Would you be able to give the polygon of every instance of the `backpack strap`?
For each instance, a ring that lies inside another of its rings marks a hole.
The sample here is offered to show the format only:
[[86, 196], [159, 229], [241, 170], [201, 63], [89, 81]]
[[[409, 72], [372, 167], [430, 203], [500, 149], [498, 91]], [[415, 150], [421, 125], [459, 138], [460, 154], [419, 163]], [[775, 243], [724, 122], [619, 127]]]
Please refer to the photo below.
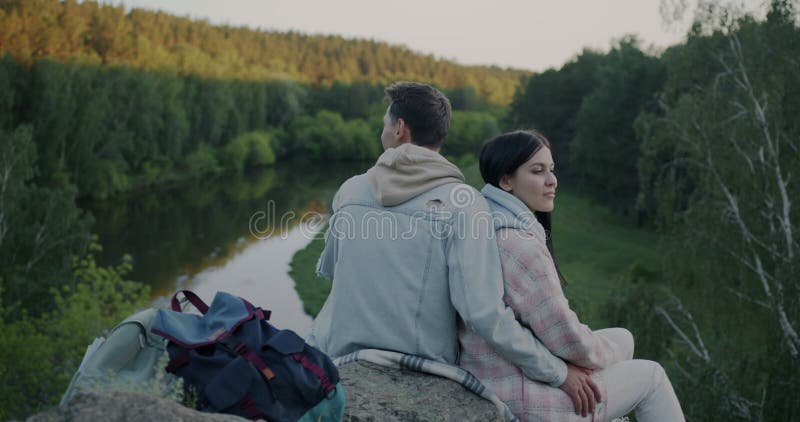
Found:
[[307, 370], [319, 378], [322, 387], [325, 392], [328, 393], [336, 389], [336, 385], [332, 384], [328, 377], [326, 375], [324, 371], [317, 365], [306, 357], [299, 353], [292, 353], [291, 355], [293, 359], [299, 363]]
[[244, 343], [239, 341], [232, 336], [226, 336], [223, 338], [216, 341], [222, 345], [225, 349], [234, 354], [239, 354], [255, 366], [268, 382], [275, 377], [274, 373], [258, 354], [248, 349]]
[[258, 408], [255, 403], [252, 399], [248, 393], [238, 404], [239, 406], [244, 412], [249, 419], [254, 420], [265, 419], [265, 415]]
[[190, 359], [190, 355], [185, 350], [181, 350], [181, 353], [174, 357], [175, 358], [170, 359], [165, 369], [167, 372], [174, 373], [181, 367], [189, 363]]
[[178, 295], [183, 292], [184, 297], [193, 305], [204, 315], [208, 312], [209, 307], [201, 298], [191, 291], [187, 290], [178, 290], [173, 296], [171, 302], [171, 307], [173, 311], [178, 312], [182, 312]]
[[[277, 402], [278, 400], [275, 390], [270, 381], [276, 376], [271, 369], [258, 354], [248, 349], [244, 343], [237, 340], [232, 336], [225, 336], [224, 338], [216, 340], [220, 345], [229, 352], [234, 354], [238, 354], [255, 366], [257, 370], [261, 373], [269, 387], [270, 392], [274, 401]], [[247, 406], [243, 406], [243, 408], [247, 413]], [[249, 397], [245, 397], [245, 399], [249, 399]]]
[[258, 319], [266, 321], [270, 319], [271, 315], [271, 311], [269, 310], [264, 310], [260, 308], [256, 308], [255, 310], [255, 314]]

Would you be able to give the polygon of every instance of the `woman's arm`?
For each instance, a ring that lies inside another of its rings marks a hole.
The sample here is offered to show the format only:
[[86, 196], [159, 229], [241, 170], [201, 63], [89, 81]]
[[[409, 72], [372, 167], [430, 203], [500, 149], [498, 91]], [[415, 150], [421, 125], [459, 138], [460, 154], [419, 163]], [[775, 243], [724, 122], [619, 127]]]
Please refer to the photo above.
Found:
[[508, 233], [501, 235], [498, 231], [498, 237], [505, 290], [504, 299], [521, 321], [531, 329], [534, 333], [553, 354], [579, 366], [594, 369], [600, 369], [625, 359], [612, 341], [604, 336], [595, 334], [588, 326], [581, 323], [575, 313], [571, 310], [564, 294], [551, 257], [544, 243], [535, 237], [523, 237], [516, 233]]

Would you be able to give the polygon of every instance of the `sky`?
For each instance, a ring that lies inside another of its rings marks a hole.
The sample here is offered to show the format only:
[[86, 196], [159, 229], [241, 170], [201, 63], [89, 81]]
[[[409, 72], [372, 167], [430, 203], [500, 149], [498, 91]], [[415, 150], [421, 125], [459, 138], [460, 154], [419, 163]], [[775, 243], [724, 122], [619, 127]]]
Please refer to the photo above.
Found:
[[[692, 0], [407, 0], [399, 1], [371, 0], [101, 0], [102, 3], [164, 11], [175, 15], [207, 20], [212, 23], [282, 31], [293, 30], [311, 34], [334, 34], [352, 38], [363, 38], [403, 45], [419, 52], [465, 64], [495, 65], [539, 71], [552, 67], [559, 67], [586, 47], [607, 50], [613, 41], [627, 34], [636, 34], [643, 42], [643, 47], [651, 46], [656, 50], [683, 41], [693, 10]], [[660, 11], [660, 5], [682, 4], [688, 6], [681, 20], [667, 24]], [[749, 10], [757, 10], [763, 0], [736, 0]]]

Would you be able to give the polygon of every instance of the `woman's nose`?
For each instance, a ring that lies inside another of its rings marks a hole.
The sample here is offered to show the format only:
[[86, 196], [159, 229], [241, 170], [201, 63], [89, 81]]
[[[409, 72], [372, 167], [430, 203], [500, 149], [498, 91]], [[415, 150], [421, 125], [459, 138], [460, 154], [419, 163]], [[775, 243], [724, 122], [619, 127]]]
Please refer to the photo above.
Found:
[[549, 173], [548, 178], [547, 176], [546, 182], [548, 186], [556, 186], [557, 184], [557, 179], [554, 173]]

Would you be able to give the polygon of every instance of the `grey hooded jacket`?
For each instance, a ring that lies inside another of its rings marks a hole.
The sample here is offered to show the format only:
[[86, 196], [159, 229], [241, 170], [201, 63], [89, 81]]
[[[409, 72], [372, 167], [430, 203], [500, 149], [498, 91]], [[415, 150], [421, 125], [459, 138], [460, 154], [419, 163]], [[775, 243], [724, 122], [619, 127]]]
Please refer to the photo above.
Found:
[[474, 330], [507, 359], [518, 366], [532, 379], [558, 387], [564, 382], [567, 372], [565, 363], [550, 353], [543, 344], [516, 320], [512, 311], [503, 304], [502, 274], [492, 219], [487, 203], [477, 190], [463, 183], [462, 173], [438, 153], [409, 143], [385, 151], [372, 169], [345, 182], [335, 196], [324, 250], [318, 262], [317, 273], [333, 280], [331, 292], [313, 325], [309, 342], [333, 357], [368, 348], [391, 350], [453, 364], [458, 364], [457, 317], [461, 317], [467, 328]]

